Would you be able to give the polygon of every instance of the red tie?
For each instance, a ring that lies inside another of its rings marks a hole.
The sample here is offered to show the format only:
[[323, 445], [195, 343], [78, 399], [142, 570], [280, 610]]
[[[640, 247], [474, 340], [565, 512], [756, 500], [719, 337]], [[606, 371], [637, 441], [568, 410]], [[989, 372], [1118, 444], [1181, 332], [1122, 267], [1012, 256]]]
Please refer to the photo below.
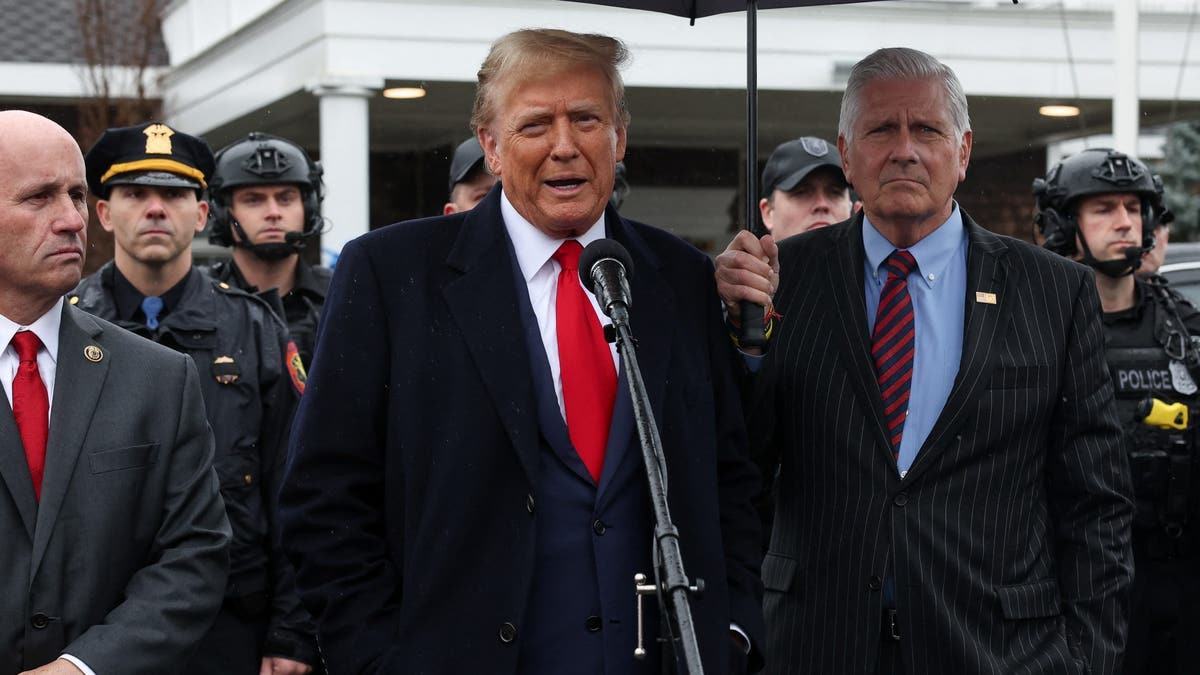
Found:
[[895, 250], [885, 261], [884, 265], [889, 274], [881, 295], [874, 326], [872, 351], [883, 402], [886, 421], [894, 455], [897, 459], [908, 409], [914, 350], [914, 318], [912, 304], [906, 279], [917, 267], [915, 259], [909, 251]]
[[597, 483], [601, 475], [617, 386], [617, 380], [611, 352], [596, 313], [578, 280], [578, 263], [582, 248], [578, 241], [570, 240], [563, 243], [553, 256], [561, 267], [557, 283], [556, 312], [558, 348], [566, 421], [571, 442]]
[[46, 388], [38, 369], [36, 357], [41, 341], [32, 331], [23, 331], [15, 334], [11, 341], [19, 359], [19, 366], [12, 385], [13, 403], [13, 412], [26, 455], [36, 496], [39, 501], [44, 469], [48, 427], [49, 402]]

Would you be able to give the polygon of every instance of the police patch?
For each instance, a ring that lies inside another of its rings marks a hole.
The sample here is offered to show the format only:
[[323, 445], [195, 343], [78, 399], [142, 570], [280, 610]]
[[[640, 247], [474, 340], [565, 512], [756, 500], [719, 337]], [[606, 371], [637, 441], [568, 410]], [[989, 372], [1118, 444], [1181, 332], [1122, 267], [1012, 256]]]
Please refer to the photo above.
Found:
[[801, 143], [806, 152], [815, 157], [822, 157], [828, 154], [829, 147], [825, 140], [819, 138], [806, 136], [801, 138]]
[[1172, 387], [1172, 375], [1170, 370], [1153, 367], [1117, 367], [1112, 370], [1114, 384], [1118, 395], [1125, 394], [1141, 394], [1165, 391]]
[[287, 349], [286, 360], [287, 368], [293, 384], [300, 394], [304, 394], [307, 376], [305, 369], [297, 348], [293, 340], [289, 340]]

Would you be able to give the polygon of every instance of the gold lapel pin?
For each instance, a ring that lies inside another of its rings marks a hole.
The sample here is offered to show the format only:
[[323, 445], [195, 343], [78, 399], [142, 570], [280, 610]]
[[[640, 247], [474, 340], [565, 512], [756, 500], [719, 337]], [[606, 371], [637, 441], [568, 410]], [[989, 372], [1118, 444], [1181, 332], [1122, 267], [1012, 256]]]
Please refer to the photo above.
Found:
[[95, 345], [86, 345], [83, 351], [85, 358], [91, 362], [96, 363], [100, 362], [103, 358], [104, 354], [101, 348]]
[[975, 298], [977, 303], [993, 305], [997, 304], [997, 298], [996, 294], [987, 292], [976, 292]]

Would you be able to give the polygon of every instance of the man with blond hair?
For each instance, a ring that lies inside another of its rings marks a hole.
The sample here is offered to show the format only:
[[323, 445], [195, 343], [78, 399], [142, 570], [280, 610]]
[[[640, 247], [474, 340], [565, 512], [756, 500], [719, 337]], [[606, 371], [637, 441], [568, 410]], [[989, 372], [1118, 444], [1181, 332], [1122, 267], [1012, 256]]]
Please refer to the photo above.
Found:
[[663, 672], [658, 611], [646, 615], [647, 659], [634, 660], [638, 628], [634, 574], [652, 571], [653, 522], [628, 386], [601, 325], [608, 322], [577, 278], [578, 253], [592, 241], [609, 238], [628, 248], [635, 269], [630, 282], [642, 374], [662, 433], [672, 508], [688, 573], [706, 586], [690, 603], [701, 654], [708, 673], [757, 670], [762, 627], [758, 527], [750, 501], [759, 481], [746, 455], [736, 389], [708, 258], [670, 234], [620, 217], [609, 205], [617, 162], [624, 156], [628, 121], [618, 68], [626, 58], [625, 47], [612, 38], [553, 30], [522, 30], [498, 39], [481, 68], [473, 122], [490, 171], [501, 181], [475, 209], [462, 213], [402, 223], [366, 235], [344, 247], [332, 284], [312, 372], [296, 420], [280, 510], [302, 597], [318, 621], [320, 642], [331, 672], [640, 675]]

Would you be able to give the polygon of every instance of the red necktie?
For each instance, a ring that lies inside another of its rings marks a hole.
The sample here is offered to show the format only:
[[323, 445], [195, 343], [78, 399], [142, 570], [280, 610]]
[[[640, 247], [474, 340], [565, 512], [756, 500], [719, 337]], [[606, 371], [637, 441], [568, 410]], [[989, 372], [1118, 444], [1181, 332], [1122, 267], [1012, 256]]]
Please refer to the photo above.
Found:
[[23, 331], [15, 334], [11, 341], [19, 359], [19, 366], [12, 385], [13, 404], [12, 409], [26, 455], [36, 496], [39, 500], [43, 477], [48, 429], [48, 416], [49, 404], [47, 390], [39, 372], [36, 358], [41, 342], [32, 331]]
[[907, 284], [907, 276], [917, 268], [916, 261], [908, 251], [896, 250], [884, 261], [889, 274], [883, 289], [877, 311], [872, 340], [872, 352], [884, 406], [885, 419], [894, 454], [897, 458], [908, 408], [915, 341], [913, 308]]
[[578, 241], [570, 240], [563, 243], [553, 256], [561, 267], [557, 283], [556, 314], [558, 348], [566, 421], [571, 442], [597, 483], [601, 474], [616, 392], [617, 380], [611, 352], [596, 313], [578, 278], [578, 263], [582, 248]]

